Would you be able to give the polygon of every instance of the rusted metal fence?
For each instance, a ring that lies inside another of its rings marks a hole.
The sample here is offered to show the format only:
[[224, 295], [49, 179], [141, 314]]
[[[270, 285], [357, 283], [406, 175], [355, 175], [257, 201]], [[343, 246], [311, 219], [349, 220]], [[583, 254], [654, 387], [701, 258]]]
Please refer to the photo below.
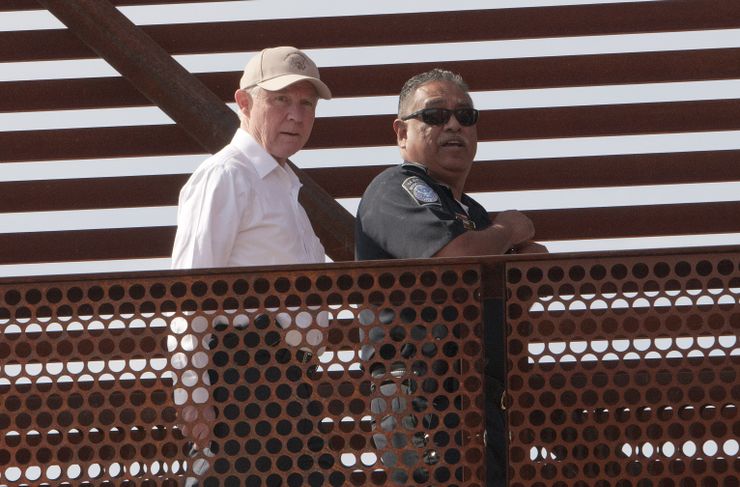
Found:
[[[202, 485], [468, 485], [485, 485], [483, 354], [493, 361], [507, 357], [509, 485], [609, 486], [734, 485], [739, 470], [737, 401], [740, 252], [736, 249], [677, 253], [556, 256], [340, 264], [202, 272], [175, 272], [0, 281], [0, 432], [0, 485], [179, 485], [198, 475]], [[187, 440], [200, 431], [211, 431], [211, 448], [192, 454]]]
[[737, 441], [740, 431], [737, 408], [740, 397], [738, 331], [740, 327], [740, 261], [736, 251], [713, 253], [699, 250], [692, 253], [645, 256], [632, 254], [606, 258], [559, 259], [507, 264], [508, 374], [510, 445], [510, 485], [618, 486], [737, 485], [740, 460]]

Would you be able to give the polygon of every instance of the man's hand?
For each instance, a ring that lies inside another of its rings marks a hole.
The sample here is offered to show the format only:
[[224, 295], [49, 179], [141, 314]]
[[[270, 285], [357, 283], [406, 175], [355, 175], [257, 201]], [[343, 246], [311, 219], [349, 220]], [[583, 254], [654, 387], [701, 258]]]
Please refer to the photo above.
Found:
[[481, 255], [503, 255], [516, 246], [531, 240], [534, 235], [534, 227], [532, 221], [522, 213], [514, 210], [509, 210], [499, 213], [496, 217], [492, 225], [482, 230], [476, 231], [467, 231], [455, 238], [436, 253], [434, 257], [451, 257]]
[[531, 220], [526, 216], [520, 212], [515, 210], [508, 210], [497, 214], [493, 222], [493, 226], [499, 228], [503, 231], [508, 232], [511, 247], [516, 247], [532, 239], [535, 232], [534, 226]]
[[216, 417], [216, 412], [214, 407], [208, 405], [199, 407], [192, 405], [186, 405], [179, 411], [180, 415], [178, 427], [182, 430], [184, 436], [192, 442], [195, 449], [200, 450], [207, 448], [213, 438], [212, 433]]

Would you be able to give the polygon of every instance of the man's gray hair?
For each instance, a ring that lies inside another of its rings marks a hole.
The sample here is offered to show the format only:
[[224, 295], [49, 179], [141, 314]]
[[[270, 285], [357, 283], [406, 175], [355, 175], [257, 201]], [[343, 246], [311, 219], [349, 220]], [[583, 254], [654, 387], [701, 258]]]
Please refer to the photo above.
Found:
[[407, 114], [402, 113], [406, 107], [409, 100], [420, 86], [430, 82], [439, 81], [448, 81], [457, 85], [466, 93], [470, 92], [467, 84], [459, 74], [440, 68], [434, 68], [432, 70], [418, 74], [409, 79], [404, 85], [399, 95], [398, 112], [399, 117]]
[[243, 88], [243, 90], [249, 94], [254, 97], [255, 96], [264, 89], [257, 85], [252, 86], [247, 88]]
[[[262, 91], [265, 91], [260, 87], [256, 85], [248, 88], [240, 88], [245, 92], [254, 100], [256, 97], [260, 96]], [[244, 116], [241, 110], [237, 110], [237, 114], [240, 121], [244, 120]]]

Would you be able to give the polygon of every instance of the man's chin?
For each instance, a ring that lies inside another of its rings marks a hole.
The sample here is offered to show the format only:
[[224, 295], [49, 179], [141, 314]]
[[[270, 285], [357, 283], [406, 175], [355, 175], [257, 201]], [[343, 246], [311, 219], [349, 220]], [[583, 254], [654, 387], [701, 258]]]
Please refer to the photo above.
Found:
[[448, 170], [467, 170], [472, 164], [474, 157], [466, 153], [461, 152], [458, 154], [449, 154], [448, 157], [443, 157], [440, 161], [440, 166], [441, 166]]
[[279, 161], [288, 159], [302, 149], [303, 144], [296, 143], [291, 145], [283, 144], [279, 149], [275, 150], [269, 151], [272, 156]]

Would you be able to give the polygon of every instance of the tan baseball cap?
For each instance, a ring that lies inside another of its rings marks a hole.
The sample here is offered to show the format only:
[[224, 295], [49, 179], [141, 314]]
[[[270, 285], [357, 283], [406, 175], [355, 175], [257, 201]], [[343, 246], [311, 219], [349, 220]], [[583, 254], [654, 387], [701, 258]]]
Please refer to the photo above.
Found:
[[305, 80], [313, 84], [320, 98], [331, 99], [331, 90], [320, 80], [319, 71], [314, 62], [304, 53], [295, 47], [287, 46], [266, 48], [249, 60], [245, 68], [240, 83], [241, 89], [257, 86], [269, 91], [278, 91], [294, 83]]

